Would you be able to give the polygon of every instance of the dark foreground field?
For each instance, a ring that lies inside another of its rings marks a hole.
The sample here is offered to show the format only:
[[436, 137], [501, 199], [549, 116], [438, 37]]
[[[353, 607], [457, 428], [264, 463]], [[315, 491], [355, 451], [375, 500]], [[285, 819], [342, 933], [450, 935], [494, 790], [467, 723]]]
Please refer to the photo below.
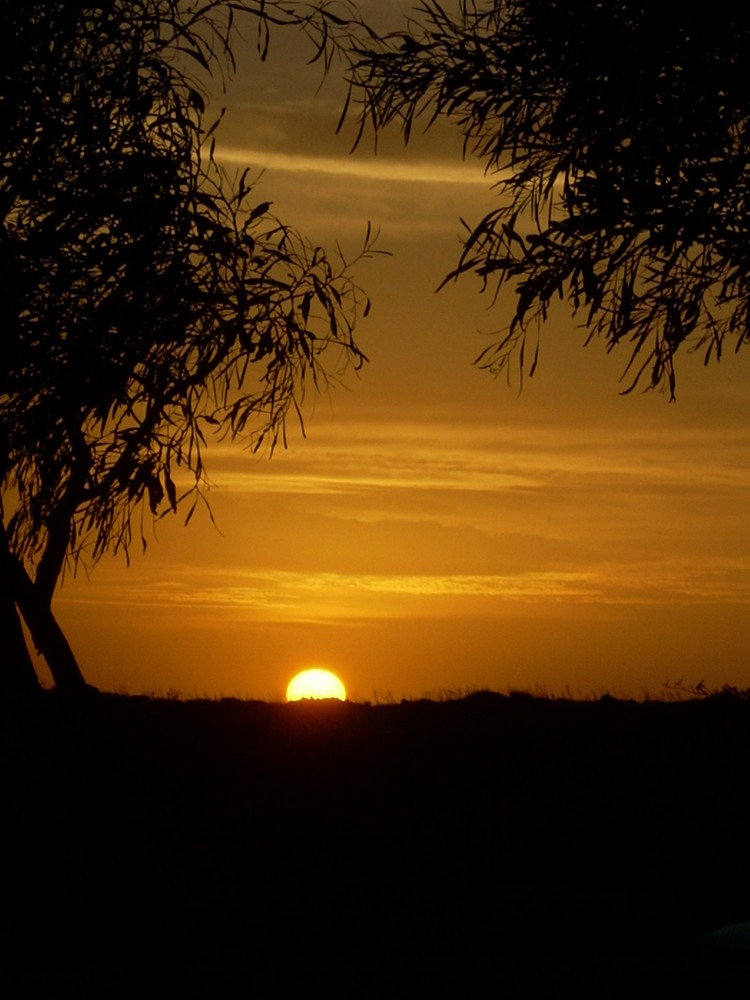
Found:
[[0, 988], [5, 996], [234, 996], [303, 995], [392, 996], [406, 989], [471, 996], [606, 996], [662, 985], [709, 984], [706, 996], [733, 995], [737, 977], [729, 963], [695, 945], [701, 935], [714, 928], [750, 919], [750, 700], [721, 696], [683, 703], [575, 702], [479, 694], [457, 701], [396, 704], [184, 702], [101, 695], [73, 705], [52, 696], [25, 712], [4, 711], [2, 900], [7, 923]]

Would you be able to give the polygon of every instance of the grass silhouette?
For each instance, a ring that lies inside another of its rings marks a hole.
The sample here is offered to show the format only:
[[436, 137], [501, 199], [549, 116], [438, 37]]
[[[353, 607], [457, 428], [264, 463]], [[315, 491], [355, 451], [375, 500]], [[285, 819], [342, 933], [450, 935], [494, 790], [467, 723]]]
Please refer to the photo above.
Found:
[[4, 893], [12, 925], [5, 938], [4, 994], [22, 996], [59, 982], [74, 995], [130, 995], [146, 971], [174, 995], [233, 995], [241, 987], [263, 992], [316, 982], [327, 988], [352, 982], [351, 996], [384, 995], [394, 979], [422, 987], [501, 988], [510, 996], [542, 995], [567, 983], [598, 996], [610, 981], [682, 984], [713, 974], [695, 963], [696, 942], [706, 932], [747, 919], [750, 882], [750, 698], [735, 689], [696, 693], [678, 687], [679, 699], [632, 701], [606, 696], [591, 700], [480, 691], [396, 703], [264, 702], [106, 695], [74, 703], [51, 694], [23, 712], [4, 710], [3, 792], [7, 839]]

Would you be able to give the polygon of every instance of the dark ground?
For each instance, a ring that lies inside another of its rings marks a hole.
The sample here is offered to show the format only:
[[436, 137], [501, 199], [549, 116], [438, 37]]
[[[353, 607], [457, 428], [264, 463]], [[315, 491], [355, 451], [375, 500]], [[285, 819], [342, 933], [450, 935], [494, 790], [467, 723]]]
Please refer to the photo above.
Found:
[[5, 996], [125, 997], [155, 991], [163, 996], [306, 995], [389, 996], [408, 990], [511, 997], [622, 996], [651, 987], [702, 986], [705, 996], [744, 995], [737, 974], [695, 945], [700, 935], [717, 927], [750, 919], [750, 700], [720, 695], [683, 703], [579, 702], [478, 694], [456, 701], [371, 706], [345, 703], [184, 702], [100, 694], [76, 705], [49, 694], [33, 709], [3, 711], [3, 907], [6, 917], [0, 987]]

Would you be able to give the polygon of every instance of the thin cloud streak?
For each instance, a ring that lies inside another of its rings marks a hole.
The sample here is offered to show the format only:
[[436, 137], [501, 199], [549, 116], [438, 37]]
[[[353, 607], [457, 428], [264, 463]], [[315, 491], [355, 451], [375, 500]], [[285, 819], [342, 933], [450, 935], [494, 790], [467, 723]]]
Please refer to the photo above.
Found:
[[269, 622], [280, 621], [361, 622], [417, 616], [431, 619], [458, 615], [470, 617], [511, 610], [559, 604], [614, 606], [702, 605], [729, 602], [736, 605], [750, 605], [750, 558], [740, 558], [665, 565], [635, 561], [631, 564], [607, 564], [581, 571], [520, 572], [515, 574], [382, 574], [302, 573], [291, 570], [245, 571], [228, 572], [225, 568], [183, 569], [178, 579], [139, 581], [134, 586], [124, 579], [99, 590], [93, 599], [84, 593], [60, 597], [59, 604], [134, 607], [166, 611], [170, 609], [224, 611], [230, 618]]
[[456, 184], [487, 187], [488, 181], [484, 171], [471, 164], [464, 166], [454, 166], [425, 161], [412, 163], [385, 158], [361, 160], [327, 157], [310, 157], [303, 154], [289, 154], [251, 148], [216, 146], [216, 160], [229, 164], [245, 166], [252, 163], [262, 164], [263, 168], [294, 173], [312, 173], [340, 177], [350, 177], [387, 183]]
[[212, 483], [218, 491], [253, 494], [268, 493], [336, 495], [385, 489], [496, 492], [585, 488], [661, 491], [673, 490], [745, 492], [750, 489], [750, 446], [745, 435], [724, 432], [685, 434], [677, 445], [671, 440], [669, 457], [664, 457], [664, 435], [623, 431], [621, 438], [613, 431], [605, 444], [594, 435], [553, 426], [529, 430], [481, 428], [456, 430], [440, 423], [388, 424], [376, 428], [349, 425], [342, 429], [334, 424], [316, 431], [316, 448], [306, 453], [303, 447], [276, 456], [272, 462], [227, 449], [212, 449]]

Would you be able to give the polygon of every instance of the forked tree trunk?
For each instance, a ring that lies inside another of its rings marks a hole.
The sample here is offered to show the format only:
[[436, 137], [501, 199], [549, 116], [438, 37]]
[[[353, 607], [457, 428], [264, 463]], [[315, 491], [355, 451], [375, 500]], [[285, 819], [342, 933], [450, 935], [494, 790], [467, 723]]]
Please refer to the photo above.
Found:
[[36, 694], [40, 691], [40, 684], [27, 647], [20, 619], [15, 604], [10, 560], [4, 528], [0, 527], [0, 685], [11, 698], [24, 697]]
[[50, 601], [40, 596], [23, 568], [17, 565], [16, 580], [16, 601], [38, 652], [44, 657], [57, 688], [67, 692], [76, 692], [84, 690], [87, 686], [75, 656], [63, 632], [53, 614]]
[[87, 686], [71, 648], [51, 609], [52, 590], [35, 586], [22, 563], [10, 550], [4, 526], [0, 524], [0, 624], [2, 631], [0, 635], [0, 662], [8, 660], [7, 670], [12, 672], [18, 683], [25, 683], [23, 676], [30, 674], [39, 688], [39, 683], [26, 645], [16, 607], [20, 611], [36, 648], [46, 661], [56, 686], [63, 691], [76, 692], [85, 690]]
[[4, 588], [0, 600], [0, 688], [4, 688], [8, 696], [12, 698], [33, 696], [40, 691], [41, 687], [26, 645], [20, 620], [13, 602], [8, 600]]
[[57, 688], [66, 691], [79, 691], [87, 687], [76, 658], [63, 632], [55, 618], [50, 607], [46, 605], [30, 606], [26, 600], [19, 605], [37, 651], [44, 657]]
[[44, 657], [57, 688], [62, 691], [75, 693], [88, 689], [70, 645], [52, 612], [52, 599], [63, 567], [71, 536], [72, 517], [79, 499], [82, 478], [78, 464], [74, 462], [69, 480], [63, 498], [49, 516], [46, 523], [46, 544], [36, 567], [35, 577], [33, 582], [22, 562], [16, 557], [11, 557], [15, 567], [14, 591], [15, 601], [28, 628], [37, 651]]

